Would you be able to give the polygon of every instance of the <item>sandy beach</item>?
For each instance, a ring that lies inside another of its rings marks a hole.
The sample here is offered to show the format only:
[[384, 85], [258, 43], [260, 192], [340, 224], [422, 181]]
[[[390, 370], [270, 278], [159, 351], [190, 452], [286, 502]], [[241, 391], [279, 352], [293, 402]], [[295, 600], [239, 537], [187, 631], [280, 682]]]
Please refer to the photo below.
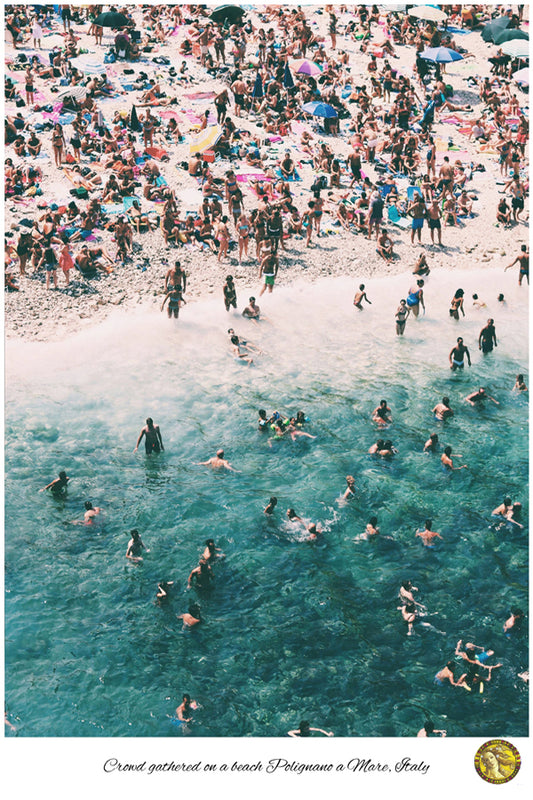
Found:
[[[465, 164], [483, 165], [484, 171], [475, 171], [466, 188], [473, 200], [471, 216], [460, 219], [457, 226], [443, 227], [443, 247], [430, 245], [427, 225], [423, 230], [422, 247], [411, 244], [408, 231], [387, 224], [396, 257], [388, 264], [376, 252], [375, 242], [335, 224], [337, 200], [349, 193], [350, 175], [343, 171], [340, 188], [323, 190], [326, 203], [321, 238], [314, 238], [312, 247], [305, 248], [305, 240], [292, 236], [285, 241], [286, 251], [281, 253], [277, 283], [281, 288], [303, 278], [311, 282], [326, 276], [353, 276], [355, 289], [360, 280], [371, 282], [372, 277], [411, 271], [419, 253], [424, 250], [432, 271], [506, 266], [529, 239], [526, 221], [509, 227], [496, 224], [496, 209], [503, 192], [497, 154], [484, 152], [454, 123], [439, 121], [433, 126], [438, 170], [446, 155]], [[215, 254], [194, 244], [165, 247], [161, 230], [134, 234], [132, 262], [116, 265], [111, 275], [100, 273], [88, 282], [72, 271], [72, 285], [67, 288], [60, 269], [57, 291], [45, 291], [43, 271], [19, 277], [19, 291], [5, 294], [5, 336], [39, 341], [59, 339], [72, 330], [93, 325], [118, 306], [126, 309], [140, 303], [153, 305], [155, 314], [162, 300], [167, 263], [179, 259], [188, 276], [186, 299], [190, 303], [212, 294], [222, 296], [222, 287], [227, 273], [234, 275], [239, 306], [244, 308], [249, 294], [259, 292], [258, 265], [255, 257], [239, 265], [235, 250], [219, 264]], [[160, 143], [168, 153], [168, 161], [157, 161], [161, 173], [175, 194], [180, 212], [197, 212], [202, 200], [197, 180], [178, 165], [188, 161], [191, 137], [196, 129], [187, 120], [200, 118], [207, 108], [215, 115], [213, 99], [190, 99], [190, 94], [220, 92], [228, 84], [207, 74], [196, 55], [182, 57], [178, 49], [191, 27], [183, 23], [162, 43], [155, 44], [150, 54], [143, 54], [140, 62], [119, 61], [108, 65], [108, 79], [112, 89], [111, 97], [97, 100], [107, 124], [118, 110], [128, 111], [141, 100], [142, 91], [123, 90], [121, 81], [135, 79], [124, 71], [128, 69], [154, 77], [169, 96], [176, 96], [183, 142], [171, 145], [161, 134]], [[39, 184], [43, 194], [16, 203], [8, 197], [5, 204], [5, 229], [15, 244], [21, 230], [20, 219], [40, 217], [51, 203], [69, 203], [72, 183], [54, 164], [49, 131], [41, 135], [45, 156], [34, 160], [43, 173]], [[473, 111], [464, 117], [474, 118], [484, 109], [471, 79], [488, 77], [495, 45], [484, 42], [479, 31], [454, 29], [455, 42], [474, 56], [446, 66], [445, 80], [454, 87], [453, 103], [472, 105]], [[291, 185], [296, 205], [302, 212], [312, 195], [308, 190], [315, 174], [297, 134], [291, 133], [261, 150], [268, 164], [275, 165], [287, 147], [291, 149], [302, 181]], [[360, 42], [341, 34], [352, 14], [339, 11], [338, 47], [349, 55], [350, 85], [360, 85], [367, 77], [368, 54], [360, 53]], [[64, 41], [61, 20], [54, 16], [50, 32], [43, 37], [41, 50], [33, 50], [31, 38], [14, 51], [9, 42], [5, 47], [8, 63], [20, 54], [45, 56]], [[79, 46], [101, 62], [115, 35], [105, 29], [103, 45], [94, 45], [94, 37], [88, 35], [89, 23], [71, 25]], [[325, 135], [314, 122], [307, 123], [316, 141], [326, 141], [340, 159], [350, 153], [348, 120], [341, 120], [340, 136]], [[402, 75], [413, 77], [413, 46], [396, 45], [392, 64]], [[249, 113], [236, 120], [232, 103], [227, 112], [240, 127], [264, 139], [257, 114]], [[328, 45], [327, 13], [316, 13], [309, 7], [313, 32]], [[218, 158], [212, 165], [214, 178], [223, 178], [228, 168], [238, 170], [240, 162]], [[61, 88], [59, 80], [36, 78], [36, 89], [48, 99], [53, 99], [52, 87]], [[112, 254], [116, 249], [111, 231], [96, 229], [93, 238]], [[185, 61], [190, 82], [180, 85], [168, 74], [168, 69]], [[257, 199], [248, 180], [242, 183], [245, 210], [249, 213]], [[104, 185], [111, 170], [100, 170], [98, 163], [82, 155], [81, 164], [97, 169]], [[143, 213], [158, 211], [158, 204], [147, 201], [138, 188]], [[363, 173], [373, 181], [380, 178], [373, 165], [363, 160]], [[260, 6], [247, 14], [255, 28], [261, 27]], [[41, 113], [27, 107], [22, 110], [30, 121], [41, 120]], [[246, 62], [254, 63], [255, 47], [253, 39], [248, 43]], [[513, 85], [522, 107], [528, 107], [528, 95]], [[372, 26], [372, 41], [378, 41], [382, 33], [382, 24]], [[142, 11], [134, 6], [133, 17], [142, 29]], [[19, 110], [8, 100], [5, 113], [12, 116]], [[397, 180], [401, 198], [410, 181]], [[153, 64], [156, 56], [166, 56], [170, 65]], [[151, 113], [157, 118], [167, 107], [155, 106]], [[28, 165], [32, 158], [15, 159], [15, 164]], [[243, 73], [253, 80], [255, 69], [244, 69]], [[8, 72], [22, 82], [24, 72]], [[102, 189], [96, 188], [89, 196], [98, 198]], [[527, 203], [521, 219], [528, 220]], [[347, 106], [355, 114], [357, 104]], [[72, 129], [68, 124], [67, 143]], [[138, 150], [143, 151], [141, 135]]]

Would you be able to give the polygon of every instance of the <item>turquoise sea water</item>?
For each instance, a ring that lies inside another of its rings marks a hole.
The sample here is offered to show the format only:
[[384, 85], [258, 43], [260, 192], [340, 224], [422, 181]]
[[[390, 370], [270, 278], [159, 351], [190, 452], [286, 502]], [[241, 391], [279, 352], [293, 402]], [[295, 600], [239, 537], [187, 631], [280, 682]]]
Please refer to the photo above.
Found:
[[[8, 343], [6, 353], [6, 704], [21, 736], [181, 736], [185, 731], [170, 720], [185, 691], [202, 705], [188, 731], [193, 736], [282, 736], [303, 718], [340, 736], [413, 736], [428, 715], [451, 736], [527, 735], [527, 691], [517, 674], [527, 667], [527, 638], [506, 639], [501, 630], [511, 605], [527, 605], [528, 398], [511, 393], [516, 373], [527, 372], [527, 287], [517, 288], [515, 274], [486, 271], [431, 276], [426, 285], [427, 314], [417, 322], [409, 319], [403, 341], [394, 335], [394, 310], [411, 283], [409, 275], [366, 282], [372, 304], [359, 313], [351, 305], [356, 282], [344, 279], [277, 290], [259, 301], [269, 320], [258, 326], [224, 312], [220, 298], [186, 306], [177, 324], [152, 310], [121, 314], [58, 345]], [[433, 685], [434, 674], [452, 657], [458, 638], [493, 648], [502, 665], [481, 697]], [[293, 413], [303, 408], [315, 439], [273, 441], [256, 431], [257, 408]], [[186, 588], [187, 577], [210, 535], [227, 556], [215, 566], [216, 584], [207, 596]], [[369, 417], [382, 397], [393, 410], [393, 425], [385, 432], [400, 452], [388, 463], [366, 453], [380, 435]], [[400, 582], [411, 578], [428, 613], [409, 638], [397, 607]], [[507, 494], [523, 503], [524, 531], [494, 531], [489, 513]], [[431, 431], [461, 454], [469, 469], [446, 476], [438, 456], [421, 453]], [[264, 349], [251, 369], [228, 356], [226, 328], [230, 325]], [[147, 415], [161, 426], [166, 451], [155, 458], [131, 452]], [[310, 543], [284, 521], [287, 507], [326, 528], [321, 541]], [[459, 334], [471, 348], [473, 367], [452, 375], [446, 357]], [[125, 562], [128, 531], [136, 526], [150, 550], [139, 567]], [[499, 345], [492, 355], [480, 355], [476, 337], [490, 315], [495, 319]], [[221, 474], [197, 465], [220, 447], [239, 472]], [[94, 529], [65, 523], [82, 517], [86, 498], [103, 508], [103, 519]], [[71, 479], [67, 497], [59, 500], [39, 491], [64, 468]], [[204, 623], [186, 632], [177, 618], [193, 599], [200, 601]], [[431, 551], [413, 534], [428, 516], [444, 539]], [[448, 302], [459, 285], [465, 290], [467, 316], [458, 323], [448, 318]], [[501, 403], [473, 410], [463, 398], [481, 384]], [[445, 424], [435, 422], [430, 409], [447, 394], [456, 416]], [[355, 476], [358, 495], [345, 507], [336, 502], [349, 472]], [[176, 581], [169, 606], [154, 603], [158, 580]], [[382, 536], [377, 542], [358, 539], [371, 515], [377, 514]], [[261, 512], [272, 494], [279, 500], [272, 520]], [[470, 299], [476, 290], [489, 308], [474, 311]], [[506, 307], [495, 302], [499, 291], [505, 292]]]

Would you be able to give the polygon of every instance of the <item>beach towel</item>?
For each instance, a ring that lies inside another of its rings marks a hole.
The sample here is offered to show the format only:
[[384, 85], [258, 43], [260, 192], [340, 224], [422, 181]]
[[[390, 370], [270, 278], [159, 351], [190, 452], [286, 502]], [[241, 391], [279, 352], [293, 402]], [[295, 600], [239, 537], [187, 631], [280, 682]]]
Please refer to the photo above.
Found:
[[126, 212], [131, 208], [136, 200], [140, 200], [140, 199], [134, 196], [132, 197], [124, 197], [123, 200], [123, 211]]
[[122, 204], [103, 204], [101, 207], [105, 214], [112, 214], [121, 213], [125, 210]]
[[162, 148], [152, 147], [148, 147], [144, 150], [148, 155], [157, 160], [169, 160], [169, 153]]
[[295, 171], [293, 175], [289, 177], [285, 177], [282, 173], [280, 168], [275, 169], [275, 173], [278, 177], [290, 182], [296, 182], [301, 181], [301, 178], [297, 172]]
[[208, 91], [206, 92], [185, 93], [185, 97], [190, 100], [201, 100], [212, 99], [216, 96], [216, 92], [212, 91]]

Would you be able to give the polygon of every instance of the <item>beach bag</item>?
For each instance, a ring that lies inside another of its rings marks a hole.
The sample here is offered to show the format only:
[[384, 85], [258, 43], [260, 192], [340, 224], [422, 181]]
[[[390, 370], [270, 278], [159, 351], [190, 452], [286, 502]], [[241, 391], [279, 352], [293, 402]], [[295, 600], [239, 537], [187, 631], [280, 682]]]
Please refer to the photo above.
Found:
[[116, 60], [115, 54], [113, 52], [109, 51], [104, 55], [104, 63], [114, 63]]
[[23, 107], [27, 104], [26, 103], [23, 98], [19, 97], [18, 96], [15, 102], [16, 107]]
[[84, 187], [78, 187], [71, 190], [70, 189], [70, 194], [75, 197], [79, 199], [84, 199], [88, 198], [89, 194], [87, 189]]
[[451, 85], [447, 84], [446, 86], [445, 84], [445, 94], [446, 98], [451, 97], [453, 96], [454, 92], [453, 88]]

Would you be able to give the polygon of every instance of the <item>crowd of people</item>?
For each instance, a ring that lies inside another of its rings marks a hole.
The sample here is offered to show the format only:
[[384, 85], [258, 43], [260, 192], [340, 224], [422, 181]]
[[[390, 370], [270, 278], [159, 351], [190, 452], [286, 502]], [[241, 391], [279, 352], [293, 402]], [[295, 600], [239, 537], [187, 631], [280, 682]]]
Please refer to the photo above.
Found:
[[[521, 231], [526, 222], [528, 117], [511, 80], [521, 61], [496, 54], [491, 77], [468, 79], [476, 104], [456, 102], [444, 67], [421, 56], [426, 47], [444, 47], [469, 58], [448, 27], [473, 29], [491, 21], [496, 6], [447, 6], [447, 26], [370, 6], [358, 5], [344, 24], [346, 6], [321, 8], [328, 30], [321, 35], [308, 8], [268, 6], [258, 11], [260, 26], [241, 15], [216, 21], [206, 7], [174, 5], [120, 7], [127, 21], [113, 32], [113, 47], [103, 47], [104, 30], [96, 21], [103, 7], [62, 5], [59, 18], [51, 6], [6, 6], [6, 23], [14, 52], [5, 81], [5, 102], [24, 111], [8, 111], [5, 121], [5, 199], [15, 219], [5, 238], [6, 290], [23, 293], [25, 279], [39, 279], [47, 290], [59, 290], [58, 271], [66, 284], [110, 280], [115, 272], [132, 270], [145, 241], [154, 242], [169, 262], [168, 250], [181, 251], [159, 285], [161, 310], [177, 320], [193, 278], [183, 266], [185, 256], [214, 261], [219, 266], [254, 264], [261, 294], [272, 294], [290, 248], [319, 248], [321, 239], [338, 230], [365, 248], [372, 239], [372, 256], [385, 270], [398, 258], [396, 235], [412, 247], [444, 248], [456, 229], [469, 223], [480, 200], [473, 184], [487, 153], [498, 161], [502, 194], [494, 223]], [[453, 660], [437, 673], [435, 683], [480, 692], [500, 664], [486, 665], [492, 651], [459, 642]], [[408, 319], [425, 312], [425, 289], [429, 268], [424, 249], [411, 266], [415, 279], [393, 315], [396, 334], [403, 337]], [[271, 447], [281, 439], [313, 439], [305, 413], [269, 415], [261, 408], [258, 425]], [[80, 64], [88, 47], [104, 62], [122, 66], [136, 101], [110, 114], [108, 100], [116, 94], [118, 80], [101, 70], [86, 74]], [[452, 117], [465, 146], [476, 145], [479, 158], [455, 158], [451, 145], [438, 166], [436, 125]], [[210, 538], [186, 583], [201, 595], [213, 587], [215, 563], [224, 556]], [[178, 112], [184, 91], [214, 87], [208, 94], [209, 106], [186, 129]], [[401, 617], [410, 636], [424, 615], [410, 581], [404, 581], [399, 593]], [[422, 448], [428, 455], [438, 452], [445, 472], [467, 469], [450, 445], [442, 447], [437, 433], [431, 432]], [[44, 154], [57, 181], [66, 176], [72, 185], [69, 203], [43, 202], [49, 189], [44, 173]], [[252, 367], [261, 349], [229, 327], [229, 352], [235, 359]], [[286, 521], [308, 541], [320, 541], [327, 528], [288, 509]], [[160, 428], [149, 418], [138, 436], [134, 453], [144, 440], [147, 456], [165, 451]], [[507, 499], [493, 512], [495, 523], [521, 529], [520, 504]], [[459, 336], [447, 359], [452, 372], [471, 365], [471, 353]], [[493, 317], [479, 332], [478, 349], [488, 356], [498, 344]], [[148, 550], [135, 528], [125, 552], [128, 561], [139, 566]], [[228, 273], [220, 292], [227, 313], [238, 307], [236, 278]], [[383, 399], [370, 416], [380, 434], [393, 423], [392, 411]], [[518, 283], [529, 282], [529, 250], [526, 244], [506, 270], [518, 265]], [[399, 455], [392, 441], [380, 437], [368, 452], [377, 458], [394, 459]], [[441, 537], [429, 518], [416, 533], [425, 547], [434, 548]], [[465, 292], [459, 287], [450, 301], [449, 316], [458, 322], [465, 314]], [[472, 407], [499, 403], [481, 385], [464, 399]], [[180, 723], [189, 724], [198, 705], [185, 694], [175, 716]], [[187, 629], [203, 622], [199, 603], [193, 601], [180, 617]], [[237, 472], [221, 448], [201, 466]], [[179, 197], [184, 180], [200, 192], [198, 208], [192, 209]], [[507, 636], [521, 630], [524, 613], [515, 607], [503, 627]], [[374, 303], [360, 281], [352, 303], [358, 313]], [[454, 414], [447, 396], [432, 409], [439, 426]], [[241, 316], [255, 323], [264, 317], [253, 293]], [[412, 73], [395, 67], [398, 50], [411, 47]], [[158, 604], [170, 603], [173, 581], [160, 580], [156, 596]], [[187, 139], [192, 151], [187, 159], [173, 164], [174, 181], [166, 167]], [[66, 491], [69, 477], [63, 472], [44, 488], [56, 495]], [[155, 48], [169, 55], [156, 56], [161, 73], [139, 71]], [[319, 125], [305, 105], [318, 102], [332, 109]], [[514, 13], [501, 7], [511, 30], [522, 25], [523, 5]], [[371, 516], [361, 539], [381, 538], [377, 516]], [[46, 33], [62, 30], [64, 46], [45, 50]], [[101, 511], [86, 500], [83, 524], [96, 525]], [[354, 476], [348, 475], [340, 500], [348, 503], [357, 493]], [[365, 67], [361, 79], [344, 43], [357, 46], [357, 62]], [[291, 736], [305, 736], [315, 729], [305, 720]], [[207, 148], [196, 143], [216, 126], [216, 134]], [[271, 497], [263, 513], [275, 518], [277, 497]], [[512, 388], [519, 393], [528, 392], [521, 373]], [[418, 735], [442, 734], [429, 721]], [[201, 71], [203, 83], [191, 75], [190, 58]], [[301, 177], [308, 166], [314, 175], [308, 187]], [[50, 93], [62, 98], [59, 105], [45, 98]], [[473, 305], [484, 306], [474, 294]]]

